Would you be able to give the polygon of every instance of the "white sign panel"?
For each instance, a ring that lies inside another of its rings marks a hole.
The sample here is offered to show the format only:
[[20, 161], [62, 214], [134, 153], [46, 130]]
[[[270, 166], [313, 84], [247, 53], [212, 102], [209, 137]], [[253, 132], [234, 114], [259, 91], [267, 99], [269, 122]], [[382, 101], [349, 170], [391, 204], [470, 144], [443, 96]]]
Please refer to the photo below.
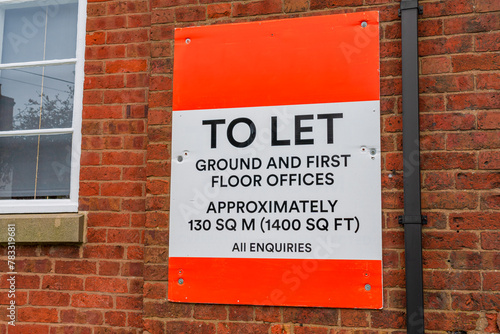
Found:
[[173, 112], [172, 164], [170, 233], [176, 237], [170, 239], [170, 257], [310, 259], [381, 260], [381, 206], [379, 101], [356, 102], [183, 111]]

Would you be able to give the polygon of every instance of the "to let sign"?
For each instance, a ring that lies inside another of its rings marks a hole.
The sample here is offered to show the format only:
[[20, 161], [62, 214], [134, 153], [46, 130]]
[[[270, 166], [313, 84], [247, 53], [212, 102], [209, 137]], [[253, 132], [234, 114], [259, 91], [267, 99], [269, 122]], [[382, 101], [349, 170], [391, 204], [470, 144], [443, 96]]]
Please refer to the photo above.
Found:
[[379, 25], [377, 12], [360, 13], [176, 29], [175, 40], [174, 84], [168, 299], [177, 302], [365, 308], [382, 308], [381, 192], [380, 169]]

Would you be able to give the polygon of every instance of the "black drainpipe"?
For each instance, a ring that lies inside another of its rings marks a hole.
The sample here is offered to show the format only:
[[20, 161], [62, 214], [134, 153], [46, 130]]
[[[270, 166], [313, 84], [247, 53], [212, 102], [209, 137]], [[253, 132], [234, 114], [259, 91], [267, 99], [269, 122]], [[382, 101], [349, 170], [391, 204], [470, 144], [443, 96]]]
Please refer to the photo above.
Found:
[[424, 333], [423, 281], [422, 250], [422, 224], [426, 223], [426, 218], [421, 215], [420, 170], [419, 131], [419, 87], [418, 83], [419, 77], [418, 52], [418, 14], [422, 12], [422, 8], [418, 4], [418, 0], [401, 0], [400, 6], [402, 50], [402, 99], [403, 133], [404, 188], [404, 215], [399, 217], [399, 222], [404, 225], [405, 258], [406, 276], [406, 289], [407, 333], [411, 334]]

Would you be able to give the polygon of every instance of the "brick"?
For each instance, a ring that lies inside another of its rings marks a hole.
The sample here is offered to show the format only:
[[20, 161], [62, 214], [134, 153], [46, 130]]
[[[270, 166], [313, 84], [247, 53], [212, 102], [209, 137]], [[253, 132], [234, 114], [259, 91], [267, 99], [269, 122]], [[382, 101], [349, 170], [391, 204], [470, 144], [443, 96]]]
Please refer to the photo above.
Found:
[[476, 212], [471, 212], [451, 213], [449, 216], [449, 224], [451, 229], [464, 230], [493, 230], [500, 229], [500, 213], [496, 212], [483, 212], [480, 211]]
[[479, 317], [479, 314], [456, 313], [448, 312], [434, 312], [430, 311], [425, 313], [425, 328], [429, 330], [442, 330], [453, 331], [458, 328], [465, 331], [472, 330], [476, 329], [476, 323]]
[[[479, 112], [477, 118], [478, 116], [478, 129], [486, 129], [491, 130], [496, 129], [500, 129], [500, 113], [495, 111], [490, 111], [492, 112]], [[498, 79], [500, 80], [500, 75]]]
[[478, 54], [456, 55], [452, 56], [452, 68], [453, 72], [461, 72], [475, 70], [480, 70], [485, 71], [492, 70], [496, 70], [500, 69], [500, 55], [497, 53], [485, 53], [483, 54]]
[[144, 103], [146, 100], [146, 93], [144, 89], [129, 89], [125, 90], [105, 90], [103, 94], [103, 100], [105, 104], [124, 103]]
[[255, 307], [255, 320], [257, 321], [270, 322], [279, 322], [281, 319], [281, 315], [280, 311], [278, 307], [274, 307], [258, 306], [260, 307]]
[[496, 151], [492, 151], [488, 152], [484, 152], [480, 152], [478, 158], [479, 165], [479, 169], [500, 169], [500, 152]]
[[450, 264], [453, 269], [464, 270], [477, 270], [481, 269], [482, 265], [482, 258], [480, 252], [458, 251], [452, 251], [450, 258]]
[[86, 46], [103, 44], [105, 43], [106, 34], [103, 32], [95, 32], [87, 34], [86, 39]]
[[107, 5], [107, 11], [108, 15], [126, 14], [135, 13], [142, 13], [148, 11], [148, 1], [138, 0], [132, 1], [119, 1], [109, 2]]
[[438, 290], [476, 290], [480, 288], [481, 284], [481, 280], [479, 272], [471, 271], [436, 271], [424, 271], [424, 285], [427, 289]]
[[55, 272], [61, 274], [76, 274], [81, 275], [96, 274], [96, 263], [94, 262], [83, 260], [76, 260], [74, 261], [56, 261], [55, 268]]
[[419, 42], [419, 56], [424, 56], [437, 55], [457, 53], [463, 53], [472, 51], [473, 47], [473, 43], [472, 36], [462, 35], [460, 36], [454, 36], [447, 38], [443, 37], [421, 40]]
[[315, 325], [336, 326], [338, 325], [338, 314], [339, 310], [335, 309], [316, 309], [315, 312], [310, 312], [310, 309], [306, 308], [301, 308], [292, 307], [283, 309], [283, 322], [286, 323], [290, 322], [295, 323], [311, 324]]
[[70, 294], [66, 293], [47, 291], [31, 291], [30, 294], [30, 304], [36, 306], [69, 306], [70, 300]]
[[441, 75], [439, 76], [436, 75], [432, 76], [420, 76], [419, 81], [419, 87], [420, 93], [436, 93], [453, 92], [457, 92], [470, 91], [474, 89], [474, 80], [472, 75]]
[[500, 148], [500, 131], [495, 131], [491, 132], [479, 132], [459, 133], [447, 134], [447, 149], [452, 150], [466, 150], [489, 149]]
[[443, 35], [443, 20], [441, 19], [432, 19], [430, 20], [419, 20], [418, 31], [418, 36], [421, 37], [425, 37]]
[[[162, 283], [144, 282], [144, 297], [150, 299], [162, 299], [166, 298], [167, 294], [167, 288], [166, 283]], [[195, 307], [195, 313], [194, 317], [198, 319], [200, 318], [196, 316], [197, 310]], [[211, 312], [211, 308], [206, 306], [207, 310], [207, 311]], [[199, 309], [197, 313], [202, 313]], [[200, 306], [204, 306], [202, 305], [197, 305]]]
[[284, 0], [284, 12], [287, 13], [302, 12], [307, 10], [309, 6], [309, 2], [305, 0]]
[[[94, 91], [86, 90], [84, 91], [83, 102], [85, 104], [102, 104], [103, 102], [103, 92], [101, 91]], [[84, 120], [82, 124], [82, 133], [85, 134], [99, 134], [99, 132], [98, 123], [87, 122]]]
[[498, 41], [500, 37], [500, 32], [490, 32], [483, 34], [479, 34], [475, 36], [475, 50], [478, 51], [496, 51], [500, 50], [500, 45]]
[[481, 235], [481, 246], [483, 249], [490, 250], [500, 250], [500, 232], [493, 232], [489, 231], [487, 232], [482, 232]]
[[151, 40], [154, 41], [159, 41], [171, 39], [174, 37], [174, 26], [170, 25], [163, 25], [159, 26], [153, 26], [151, 32]]
[[476, 157], [474, 153], [450, 152], [425, 152], [421, 154], [421, 166], [422, 170], [440, 170], [463, 169], [474, 169], [476, 165]]
[[105, 323], [111, 326], [116, 326], [125, 327], [126, 325], [126, 314], [127, 313], [123, 312], [110, 311], [105, 313]]
[[116, 309], [137, 310], [141, 310], [143, 306], [143, 304], [142, 295], [137, 297], [128, 296], [124, 296], [126, 297], [120, 296], [116, 297]]
[[126, 279], [117, 278], [97, 277], [87, 277], [85, 281], [85, 291], [107, 292], [114, 293], [124, 293], [128, 292], [127, 281]]
[[[35, 324], [24, 324], [16, 323], [16, 325], [14, 326], [9, 327], [9, 329], [8, 333], [11, 334], [23, 334], [28, 333], [45, 334], [49, 334], [49, 329], [51, 328], [47, 325]], [[4, 333], [3, 331], [2, 334]]]
[[196, 4], [199, 3], [195, 0], [153, 0], [152, 3], [152, 8], [166, 7], [179, 6], [192, 4]]
[[401, 42], [399, 41], [382, 41], [384, 42], [380, 42], [380, 57], [383, 58], [400, 58], [401, 56]]
[[82, 167], [80, 170], [80, 180], [119, 180], [121, 176], [121, 171], [119, 168], [109, 167]]
[[120, 272], [120, 263], [111, 261], [104, 261], [102, 259], [99, 263], [98, 274], [104, 276], [118, 276]]
[[431, 134], [427, 134], [421, 135], [420, 140], [420, 147], [422, 151], [440, 150], [444, 150], [446, 147], [446, 138], [444, 133], [433, 133]]
[[[110, 119], [108, 118], [117, 119], [122, 118], [123, 116], [122, 106], [84, 106], [83, 111], [83, 118], [86, 119]], [[118, 78], [122, 79], [122, 76], [118, 76]], [[92, 77], [91, 76], [92, 80], [96, 77]], [[108, 79], [110, 76], [106, 76]], [[111, 76], [113, 78], [116, 76]]]
[[451, 72], [451, 58], [447, 56], [437, 56], [435, 57], [426, 57], [421, 59], [421, 71], [423, 75], [430, 74], [434, 74], [447, 73]]
[[432, 130], [430, 131], [442, 130], [446, 131], [451, 130], [470, 130], [475, 128], [476, 120], [475, 116], [473, 114], [461, 113], [442, 113], [438, 114], [422, 114], [420, 117], [420, 126], [421, 130]]
[[114, 259], [123, 259], [124, 250], [122, 246], [97, 245], [85, 245], [83, 252], [83, 257], [88, 258], [93, 258]]
[[115, 120], [111, 121], [103, 121], [103, 133], [108, 134], [140, 134], [144, 133], [145, 129], [145, 122], [142, 120], [128, 120], [124, 121]]
[[424, 268], [429, 269], [449, 269], [449, 251], [431, 250], [423, 250], [423, 262]]
[[120, 60], [106, 61], [105, 66], [106, 73], [126, 73], [146, 71], [147, 69], [147, 60], [141, 59], [129, 59], [125, 60]]
[[61, 290], [83, 290], [83, 279], [78, 277], [72, 276], [49, 275], [51, 276], [44, 276], [42, 283], [42, 289]]
[[253, 318], [253, 307], [249, 306], [229, 306], [229, 320], [236, 321], [251, 321]]
[[230, 17], [231, 13], [231, 4], [227, 3], [222, 3], [220, 4], [211, 4], [207, 6], [207, 17], [210, 19], [214, 19], [226, 17]]
[[166, 333], [183, 333], [206, 334], [216, 334], [216, 325], [212, 323], [197, 322], [177, 321], [166, 321]]
[[144, 14], [136, 14], [128, 15], [127, 18], [127, 27], [132, 28], [146, 27], [150, 27], [151, 25], [151, 15], [148, 8], [148, 13]]
[[96, 74], [100, 74], [104, 73], [104, 62], [100, 61], [95, 61], [89, 60], [85, 62], [85, 67], [84, 65], [85, 70], [85, 74], [88, 75]]
[[402, 72], [401, 65], [401, 61], [398, 59], [390, 59], [388, 60], [381, 60], [380, 65], [381, 77], [394, 76], [401, 76], [401, 70]]
[[105, 295], [92, 294], [82, 293], [76, 293], [72, 295], [71, 306], [75, 307], [88, 308], [113, 308], [113, 300], [111, 296]]
[[105, 30], [118, 29], [124, 27], [126, 23], [126, 16], [122, 15], [112, 15], [114, 16], [98, 17], [87, 17], [87, 31]]
[[485, 12], [496, 11], [500, 10], [500, 5], [497, 1], [493, 0], [482, 0], [477, 3], [475, 10], [477, 12]]
[[[113, 58], [122, 58], [126, 56], [126, 47], [123, 45], [97, 45], [99, 46], [87, 47], [85, 51], [85, 58], [91, 60], [97, 60]], [[95, 87], [86, 85], [85, 88], [87, 89], [98, 88], [98, 86]], [[101, 70], [95, 74], [104, 72]]]
[[425, 209], [476, 209], [478, 202], [477, 197], [474, 193], [466, 192], [458, 192], [447, 191], [443, 192], [422, 192], [422, 208]]
[[282, 9], [281, 1], [277, 0], [259, 0], [261, 1], [243, 2], [239, 2], [233, 3], [232, 12], [232, 16], [235, 17], [249, 16], [267, 14], [280, 13]]
[[166, 333], [165, 330], [165, 325], [164, 321], [153, 319], [144, 319], [144, 331], [148, 331], [152, 334], [157, 334]]
[[446, 16], [457, 14], [473, 13], [474, 9], [474, 4], [468, 0], [449, 0], [445, 2], [440, 2], [422, 3], [423, 9], [423, 17], [425, 18], [429, 17]]
[[173, 23], [174, 21], [175, 16], [174, 11], [173, 9], [168, 8], [166, 9], [156, 9], [152, 11], [151, 19], [151, 23], [154, 24], [169, 23]]
[[194, 319], [205, 320], [227, 320], [227, 314], [228, 314], [226, 306], [222, 305], [196, 305], [194, 308], [194, 313], [193, 315]]
[[483, 306], [482, 295], [478, 293], [459, 293], [453, 292], [451, 296], [452, 298], [452, 309], [456, 310], [469, 311], [476, 311], [481, 310]]
[[108, 243], [139, 243], [140, 241], [140, 230], [136, 229], [109, 229], [108, 232]]
[[496, 210], [500, 209], [500, 192], [496, 192], [494, 193], [483, 193], [482, 192], [480, 201], [481, 205], [480, 205], [482, 210], [492, 209]]
[[455, 182], [455, 178], [453, 173], [449, 172], [428, 172], [424, 174], [423, 183], [424, 188], [430, 190], [445, 190], [453, 188]]
[[486, 252], [481, 253], [481, 269], [486, 270], [497, 270], [500, 266], [500, 254], [497, 252]]
[[132, 43], [147, 42], [149, 38], [148, 31], [144, 29], [127, 29], [129, 30], [112, 31], [108, 31], [106, 35], [106, 44], [123, 44]]
[[352, 310], [342, 309], [341, 311], [340, 309], [341, 324], [342, 326], [351, 327], [368, 327], [369, 324], [368, 319], [368, 315], [366, 311], [362, 310]]
[[386, 209], [398, 209], [403, 207], [403, 192], [399, 191], [397, 192], [384, 192], [382, 195], [382, 207]]
[[435, 96], [432, 95], [428, 96], [419, 96], [419, 111], [422, 112], [433, 112], [444, 111], [445, 109], [445, 101], [443, 96]]
[[[229, 323], [217, 323], [217, 333], [224, 334], [236, 333], [243, 334], [263, 333], [267, 333], [270, 329], [270, 324], [246, 323], [240, 323], [234, 322], [236, 323], [227, 322]], [[167, 328], [168, 330], [168, 323]]]
[[168, 267], [165, 265], [154, 265], [148, 264], [150, 265], [145, 265], [144, 272], [144, 278], [147, 280], [158, 281], [167, 280], [168, 278]]
[[207, 15], [206, 11], [206, 7], [202, 6], [192, 6], [188, 7], [179, 7], [175, 9], [175, 18], [177, 22], [189, 22], [200, 21], [205, 20]]
[[405, 324], [406, 324], [404, 312], [400, 311], [382, 310], [372, 311], [371, 318], [371, 323], [372, 327], [379, 328], [404, 328]]
[[123, 150], [119, 151], [112, 151], [104, 152], [102, 156], [102, 164], [107, 165], [143, 165], [144, 163], [145, 156], [144, 152], [134, 152]]
[[143, 277], [143, 272], [144, 266], [143, 262], [127, 262], [122, 265], [122, 273], [121, 271], [122, 276], [135, 277]]
[[380, 84], [381, 96], [388, 96], [401, 95], [402, 87], [401, 78], [383, 78], [380, 80]]
[[432, 231], [425, 231], [423, 239], [423, 244], [424, 248], [429, 249], [452, 249], [456, 250], [461, 249], [473, 249], [478, 248], [479, 243], [479, 239], [477, 235], [473, 233], [469, 232], [463, 232], [455, 231], [451, 232], [437, 231], [436, 232]]
[[128, 312], [127, 323], [127, 324], [129, 327], [133, 327], [140, 328], [142, 332], [144, 328], [143, 323], [143, 321], [142, 312]]
[[[53, 262], [47, 259], [40, 260], [34, 259], [23, 259], [21, 260], [16, 260], [16, 270], [20, 272], [29, 273], [47, 273], [51, 271]], [[19, 235], [18, 230], [17, 231], [17, 235]], [[18, 240], [21, 238], [15, 238]]]
[[149, 97], [150, 105], [152, 108], [165, 106], [166, 105], [171, 105], [172, 103], [172, 92], [168, 91], [164, 91], [166, 92], [150, 92]]
[[497, 12], [493, 14], [477, 14], [469, 16], [464, 16], [452, 18], [449, 18], [444, 21], [444, 30], [445, 34], [452, 34], [473, 33], [489, 31], [494, 30], [498, 30], [500, 27], [500, 17]]
[[485, 272], [481, 275], [483, 275], [483, 289], [487, 291], [492, 290], [496, 291], [500, 291], [500, 272]]
[[[16, 277], [16, 289], [39, 289], [40, 285], [40, 276], [36, 275], [29, 275], [17, 274]], [[7, 280], [7, 278], [10, 278], [10, 275], [4, 275], [0, 276], [0, 288], [5, 289], [9, 288], [10, 284]]]
[[478, 172], [476, 173], [458, 173], [456, 177], [457, 185], [457, 189], [495, 189], [500, 187], [500, 172], [494, 173]]
[[28, 307], [18, 308], [17, 317], [17, 321], [24, 322], [33, 322], [50, 323], [54, 323], [58, 322], [58, 310], [53, 308], [40, 308]]

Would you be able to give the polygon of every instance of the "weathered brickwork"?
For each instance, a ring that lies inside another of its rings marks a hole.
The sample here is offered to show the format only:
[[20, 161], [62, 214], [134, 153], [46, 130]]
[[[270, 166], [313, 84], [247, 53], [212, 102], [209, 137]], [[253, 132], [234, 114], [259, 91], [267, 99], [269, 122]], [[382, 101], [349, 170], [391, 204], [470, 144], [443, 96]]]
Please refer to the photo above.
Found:
[[[270, 0], [248, 1], [204, 0], [163, 0], [89, 1], [88, 6], [80, 195], [80, 211], [86, 213], [86, 242], [81, 246], [59, 245], [18, 246], [16, 300], [18, 308], [16, 327], [7, 326], [7, 275], [0, 275], [0, 333], [199, 333], [206, 334], [247, 333], [333, 334], [348, 333], [404, 333], [406, 324], [403, 231], [397, 221], [403, 206], [401, 87], [401, 33], [398, 15], [399, 3], [393, 0]], [[381, 104], [383, 218], [384, 310], [367, 310], [184, 304], [167, 303], [168, 243], [173, 52], [174, 28], [179, 27], [354, 12], [380, 10]], [[424, 285], [426, 333], [500, 333], [500, 315], [500, 0], [426, 0], [421, 2], [424, 12], [419, 21], [422, 205], [429, 222], [423, 233]], [[0, 267], [6, 273], [6, 247], [1, 247]]]

